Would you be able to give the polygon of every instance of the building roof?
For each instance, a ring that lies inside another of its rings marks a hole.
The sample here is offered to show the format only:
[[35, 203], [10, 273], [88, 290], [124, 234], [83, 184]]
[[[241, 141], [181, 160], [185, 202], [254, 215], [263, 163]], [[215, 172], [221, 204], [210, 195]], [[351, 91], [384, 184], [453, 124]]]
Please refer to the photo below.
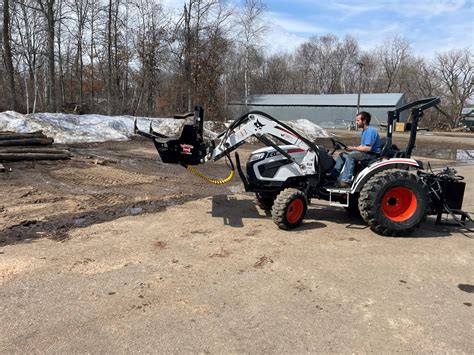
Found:
[[[250, 97], [247, 105], [256, 106], [332, 106], [345, 106], [356, 107], [358, 94], [336, 94], [320, 95], [298, 94], [289, 94], [285, 95], [274, 94], [270, 95], [255, 95]], [[402, 100], [404, 93], [379, 93], [377, 94], [361, 94], [360, 106], [369, 107], [395, 107]], [[243, 104], [243, 101], [230, 103], [235, 105], [239, 105]]]

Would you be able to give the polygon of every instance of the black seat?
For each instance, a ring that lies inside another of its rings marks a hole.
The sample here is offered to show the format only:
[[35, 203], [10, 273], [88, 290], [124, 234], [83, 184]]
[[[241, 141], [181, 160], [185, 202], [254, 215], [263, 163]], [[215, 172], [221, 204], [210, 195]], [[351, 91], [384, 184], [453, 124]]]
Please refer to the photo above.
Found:
[[392, 142], [387, 139], [387, 137], [382, 137], [384, 138], [381, 138], [382, 147], [381, 152], [376, 156], [382, 158], [405, 157], [406, 156], [405, 152], [400, 151], [400, 150], [396, 145], [391, 143]]

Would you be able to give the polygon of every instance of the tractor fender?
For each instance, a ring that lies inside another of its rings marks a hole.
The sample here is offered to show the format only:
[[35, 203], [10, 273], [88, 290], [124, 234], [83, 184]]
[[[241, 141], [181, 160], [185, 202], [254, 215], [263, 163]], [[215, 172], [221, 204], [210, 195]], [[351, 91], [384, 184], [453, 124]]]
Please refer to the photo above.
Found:
[[392, 159], [377, 161], [371, 164], [367, 167], [362, 170], [357, 176], [353, 184], [351, 189], [351, 193], [360, 192], [365, 184], [372, 176], [381, 171], [391, 169], [399, 169], [403, 170], [416, 169], [423, 169], [423, 165], [421, 161], [405, 158], [392, 158]]

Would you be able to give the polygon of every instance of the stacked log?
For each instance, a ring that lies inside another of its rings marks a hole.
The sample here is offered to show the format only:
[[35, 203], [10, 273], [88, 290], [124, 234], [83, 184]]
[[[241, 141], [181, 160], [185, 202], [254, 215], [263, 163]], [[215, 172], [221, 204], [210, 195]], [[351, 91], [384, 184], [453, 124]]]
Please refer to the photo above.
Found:
[[35, 131], [37, 132], [26, 133], [4, 132], [0, 132], [0, 161], [13, 161], [36, 160], [55, 160], [70, 159], [70, 153], [68, 150], [60, 149], [52, 147], [54, 140], [48, 137], [41, 131]]

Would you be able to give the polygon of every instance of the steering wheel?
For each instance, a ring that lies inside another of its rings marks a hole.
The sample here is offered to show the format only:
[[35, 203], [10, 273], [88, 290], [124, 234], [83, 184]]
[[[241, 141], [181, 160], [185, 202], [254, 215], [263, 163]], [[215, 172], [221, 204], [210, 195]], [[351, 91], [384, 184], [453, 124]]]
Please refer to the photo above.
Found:
[[330, 138], [330, 139], [332, 143], [334, 148], [332, 152], [331, 153], [332, 156], [336, 150], [344, 150], [348, 147], [345, 144], [333, 138]]

